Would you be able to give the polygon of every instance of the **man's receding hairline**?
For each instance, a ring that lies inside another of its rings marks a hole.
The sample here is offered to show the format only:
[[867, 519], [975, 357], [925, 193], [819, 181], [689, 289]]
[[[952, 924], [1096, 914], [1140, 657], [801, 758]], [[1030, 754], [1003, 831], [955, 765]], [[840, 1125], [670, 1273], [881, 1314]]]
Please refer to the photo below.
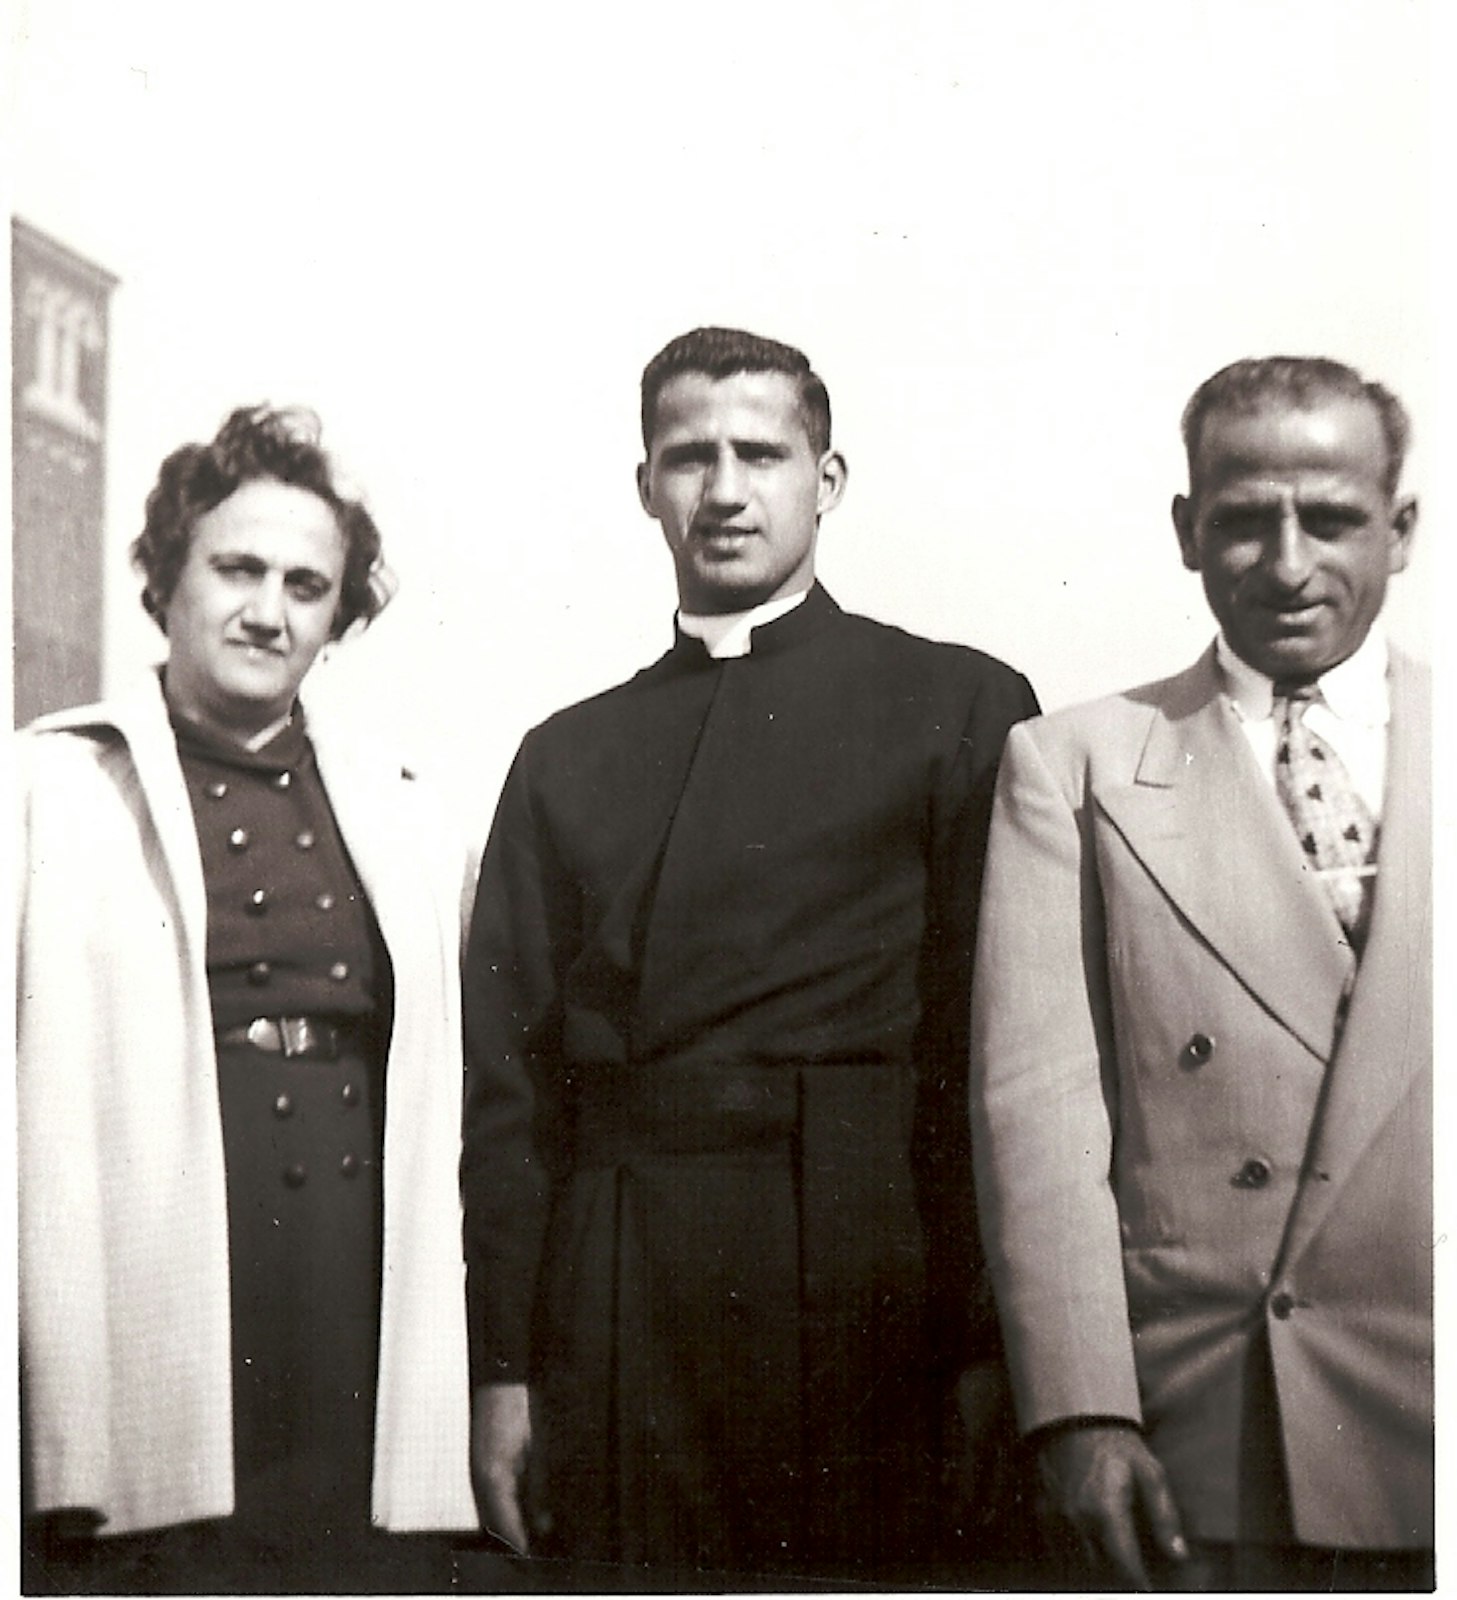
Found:
[[1233, 395], [1215, 400], [1201, 411], [1192, 449], [1187, 449], [1191, 493], [1197, 490], [1199, 458], [1204, 449], [1211, 422], [1220, 417], [1256, 417], [1266, 413], [1301, 412], [1308, 414], [1336, 405], [1363, 407], [1372, 417], [1385, 459], [1382, 476], [1383, 485], [1390, 483], [1394, 464], [1394, 453], [1381, 406], [1369, 393], [1349, 393], [1333, 387], [1327, 391], [1294, 398], [1274, 391], [1248, 396]]
[[1402, 401], [1393, 391], [1344, 362], [1329, 357], [1276, 355], [1244, 358], [1230, 363], [1200, 383], [1186, 403], [1181, 419], [1181, 431], [1192, 478], [1209, 417], [1216, 415], [1257, 415], [1266, 410], [1313, 410], [1340, 400], [1363, 401], [1372, 407], [1385, 443], [1387, 460], [1383, 486], [1389, 496], [1397, 494], [1410, 443], [1410, 420]]

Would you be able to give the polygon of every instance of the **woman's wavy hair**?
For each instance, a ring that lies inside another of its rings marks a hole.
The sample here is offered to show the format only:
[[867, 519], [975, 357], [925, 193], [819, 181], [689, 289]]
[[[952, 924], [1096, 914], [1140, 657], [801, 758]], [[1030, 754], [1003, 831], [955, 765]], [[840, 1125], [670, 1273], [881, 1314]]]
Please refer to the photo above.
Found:
[[145, 578], [141, 604], [165, 634], [165, 614], [186, 561], [196, 523], [250, 480], [269, 479], [314, 493], [332, 509], [346, 544], [340, 597], [330, 636], [337, 640], [358, 621], [367, 626], [384, 609], [396, 590], [395, 578], [383, 561], [381, 536], [364, 504], [341, 494], [335, 485], [330, 460], [319, 444], [321, 425], [315, 413], [301, 408], [278, 409], [261, 405], [234, 409], [210, 444], [184, 444], [163, 461], [156, 484], [147, 497], [143, 530], [131, 547], [131, 556]]

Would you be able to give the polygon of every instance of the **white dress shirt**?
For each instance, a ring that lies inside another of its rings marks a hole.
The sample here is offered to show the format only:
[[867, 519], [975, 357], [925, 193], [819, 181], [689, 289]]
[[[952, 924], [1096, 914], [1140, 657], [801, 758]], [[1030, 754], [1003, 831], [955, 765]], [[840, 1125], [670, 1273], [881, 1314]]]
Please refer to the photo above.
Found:
[[[1384, 633], [1374, 626], [1357, 652], [1315, 680], [1322, 698], [1305, 711], [1305, 725], [1337, 754], [1375, 821], [1381, 819], [1384, 794], [1390, 702], [1387, 678], [1388, 650]], [[1277, 725], [1272, 715], [1273, 681], [1237, 656], [1221, 631], [1216, 641], [1216, 653], [1228, 696], [1264, 777], [1274, 787]]]
[[743, 612], [701, 616], [677, 612], [678, 627], [684, 634], [701, 639], [713, 659], [722, 659], [745, 656], [751, 652], [751, 630], [784, 615], [802, 603], [808, 593], [807, 589], [794, 594], [770, 600]]

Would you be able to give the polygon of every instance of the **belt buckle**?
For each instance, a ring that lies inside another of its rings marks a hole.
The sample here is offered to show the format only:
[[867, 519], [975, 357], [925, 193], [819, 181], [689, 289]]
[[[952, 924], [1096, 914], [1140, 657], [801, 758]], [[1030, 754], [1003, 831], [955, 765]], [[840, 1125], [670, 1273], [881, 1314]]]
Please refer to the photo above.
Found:
[[246, 1035], [248, 1042], [256, 1048], [269, 1053], [277, 1053], [285, 1048], [279, 1028], [271, 1017], [256, 1017], [247, 1024]]
[[282, 1051], [285, 1057], [291, 1057], [322, 1053], [323, 1037], [315, 1029], [311, 1018], [307, 1016], [284, 1016], [277, 1019]]

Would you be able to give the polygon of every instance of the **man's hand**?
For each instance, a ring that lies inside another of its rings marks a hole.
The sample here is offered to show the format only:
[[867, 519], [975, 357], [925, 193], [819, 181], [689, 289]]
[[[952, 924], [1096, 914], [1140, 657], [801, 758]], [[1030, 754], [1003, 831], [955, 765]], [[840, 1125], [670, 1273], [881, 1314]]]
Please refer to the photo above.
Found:
[[531, 1440], [529, 1392], [525, 1383], [484, 1383], [474, 1389], [472, 1409], [471, 1467], [474, 1490], [483, 1528], [525, 1556], [529, 1551], [524, 1504], [524, 1490]]
[[1171, 1562], [1182, 1562], [1188, 1553], [1176, 1507], [1162, 1467], [1134, 1426], [1114, 1422], [1056, 1428], [1047, 1434], [1038, 1450], [1043, 1483], [1055, 1512], [1074, 1526], [1090, 1554], [1108, 1560], [1125, 1581], [1145, 1591], [1152, 1587], [1143, 1552], [1150, 1547]]

